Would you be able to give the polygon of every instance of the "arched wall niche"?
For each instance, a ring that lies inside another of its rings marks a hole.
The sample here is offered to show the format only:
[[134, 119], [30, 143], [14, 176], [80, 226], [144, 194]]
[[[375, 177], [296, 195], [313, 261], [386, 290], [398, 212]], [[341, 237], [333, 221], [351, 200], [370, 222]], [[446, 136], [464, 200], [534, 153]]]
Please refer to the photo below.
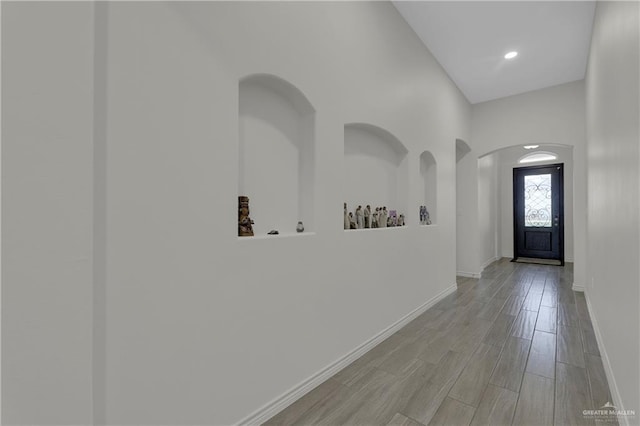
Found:
[[254, 74], [239, 80], [239, 160], [238, 195], [248, 196], [250, 200], [250, 215], [254, 223], [253, 229], [256, 236], [265, 235], [273, 228], [283, 234], [295, 234], [295, 229], [298, 221], [303, 221], [306, 231], [314, 231], [315, 148], [315, 110], [307, 98], [298, 88], [281, 78], [270, 74]]
[[437, 163], [432, 153], [427, 150], [420, 155], [420, 168], [421, 180], [423, 184], [422, 205], [426, 206], [432, 224], [437, 224]]
[[349, 123], [344, 126], [344, 199], [350, 212], [354, 212], [358, 206], [370, 205], [373, 211], [377, 207], [386, 206], [388, 210], [396, 210], [398, 215], [403, 214], [407, 224], [408, 176], [408, 150], [400, 140], [386, 130], [374, 125], [363, 123]]

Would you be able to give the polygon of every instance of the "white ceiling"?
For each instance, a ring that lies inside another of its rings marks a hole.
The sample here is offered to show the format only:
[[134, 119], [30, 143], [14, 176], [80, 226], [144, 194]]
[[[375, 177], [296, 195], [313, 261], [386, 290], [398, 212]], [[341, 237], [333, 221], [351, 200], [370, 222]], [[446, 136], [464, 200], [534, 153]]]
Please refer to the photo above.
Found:
[[[585, 75], [595, 7], [595, 2], [572, 1], [411, 1], [393, 1], [395, 6], [471, 103], [477, 103], [583, 79]], [[520, 53], [514, 60], [504, 60], [504, 54], [513, 50]]]

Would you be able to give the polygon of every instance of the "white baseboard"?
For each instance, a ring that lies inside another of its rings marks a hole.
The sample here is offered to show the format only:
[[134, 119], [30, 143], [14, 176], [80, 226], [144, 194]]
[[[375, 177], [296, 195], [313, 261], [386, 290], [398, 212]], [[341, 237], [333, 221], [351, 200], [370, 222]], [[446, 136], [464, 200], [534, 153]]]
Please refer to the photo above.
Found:
[[420, 306], [362, 344], [300, 383], [238, 422], [237, 425], [259, 425], [265, 422], [280, 412], [347, 366], [370, 350], [378, 344], [393, 334], [441, 300], [456, 291], [458, 284], [454, 284]]
[[456, 271], [456, 275], [458, 276], [472, 278], [481, 278], [482, 272], [488, 266], [494, 262], [501, 259], [501, 257], [497, 257], [497, 256], [487, 260], [481, 267], [479, 272]]
[[481, 269], [482, 271], [488, 266], [494, 262], [499, 260], [502, 258], [497, 256], [496, 257], [488, 259], [482, 266]]
[[[585, 297], [590, 318], [593, 325], [595, 336], [600, 354], [613, 401], [611, 401], [617, 408], [620, 412], [625, 410], [610, 362], [607, 352], [602, 339], [597, 320], [594, 314], [590, 301], [588, 292], [585, 292]], [[631, 426], [630, 419], [625, 416], [621, 416], [618, 419], [620, 426]]]
[[456, 271], [456, 275], [458, 276], [472, 278], [480, 278], [481, 276], [481, 272], [470, 272], [460, 271]]
[[585, 292], [585, 287], [581, 285], [579, 285], [574, 282], [572, 286], [572, 290], [578, 292]]

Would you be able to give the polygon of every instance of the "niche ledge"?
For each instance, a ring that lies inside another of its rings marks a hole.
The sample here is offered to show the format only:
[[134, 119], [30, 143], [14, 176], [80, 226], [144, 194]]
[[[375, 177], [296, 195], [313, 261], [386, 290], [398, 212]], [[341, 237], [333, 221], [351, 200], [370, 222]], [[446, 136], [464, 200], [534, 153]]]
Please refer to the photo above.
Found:
[[237, 237], [238, 241], [267, 240], [272, 240], [297, 238], [310, 237], [317, 235], [315, 232], [309, 232], [297, 233], [282, 233], [275, 235], [258, 235], [243, 237]]

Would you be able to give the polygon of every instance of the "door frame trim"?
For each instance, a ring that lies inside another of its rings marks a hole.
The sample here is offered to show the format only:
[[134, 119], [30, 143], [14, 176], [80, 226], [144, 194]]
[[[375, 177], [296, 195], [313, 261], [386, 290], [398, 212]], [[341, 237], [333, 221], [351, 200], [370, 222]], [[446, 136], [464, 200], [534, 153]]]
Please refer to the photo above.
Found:
[[512, 185], [513, 195], [512, 212], [513, 210], [513, 257], [512, 262], [523, 256], [518, 256], [518, 247], [517, 216], [516, 205], [517, 189], [515, 184], [516, 178], [516, 173], [523, 170], [527, 171], [552, 167], [559, 167], [559, 214], [560, 218], [559, 223], [559, 232], [560, 240], [559, 244], [560, 258], [558, 259], [560, 262], [560, 266], [564, 266], [565, 262], [564, 257], [564, 240], [565, 236], [564, 229], [564, 163], [555, 163], [551, 164], [545, 164], [521, 167], [513, 167]]

